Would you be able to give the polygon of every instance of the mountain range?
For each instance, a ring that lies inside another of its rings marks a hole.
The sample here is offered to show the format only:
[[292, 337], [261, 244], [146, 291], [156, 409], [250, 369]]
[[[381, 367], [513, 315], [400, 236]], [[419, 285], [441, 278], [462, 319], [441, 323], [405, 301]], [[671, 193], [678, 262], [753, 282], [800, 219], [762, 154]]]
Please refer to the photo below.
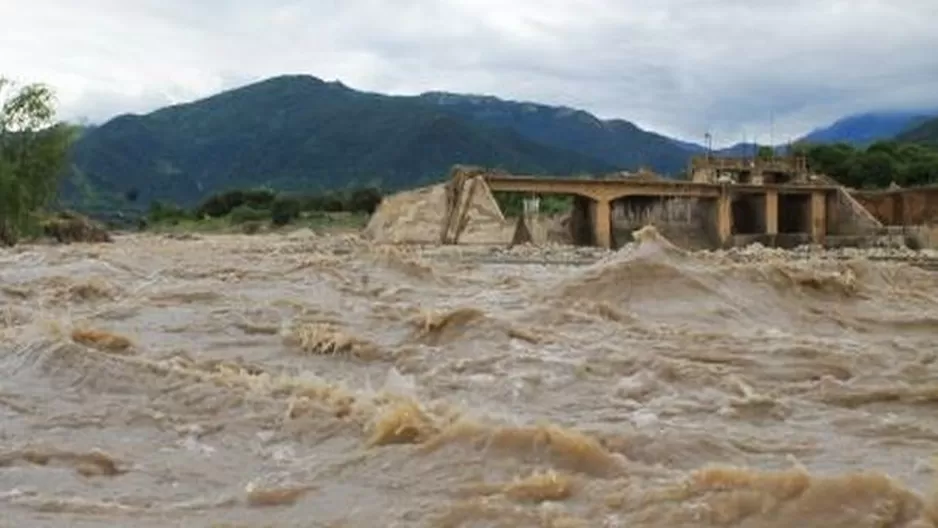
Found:
[[826, 127], [816, 129], [802, 137], [799, 141], [814, 143], [828, 143], [843, 142], [858, 146], [863, 146], [881, 140], [893, 138], [902, 133], [924, 123], [933, 117], [938, 116], [938, 109], [923, 111], [882, 112], [865, 113], [849, 116], [841, 119]]
[[632, 123], [621, 119], [602, 120], [585, 111], [562, 107], [554, 107], [535, 103], [506, 101], [490, 96], [485, 97], [437, 92], [420, 95], [421, 100], [426, 101], [451, 114], [468, 119], [474, 123], [485, 126], [510, 129], [528, 139], [560, 149], [569, 149], [620, 168], [635, 169], [644, 166], [665, 173], [679, 172], [687, 166], [687, 147], [666, 136], [643, 130]]
[[901, 142], [918, 143], [938, 147], [938, 118], [932, 118], [917, 124], [918, 125], [904, 131], [896, 136], [896, 139]]
[[[327, 82], [311, 76], [292, 75], [272, 78], [192, 102], [168, 107], [143, 115], [121, 115], [99, 126], [85, 127], [72, 148], [70, 170], [62, 190], [66, 203], [111, 203], [133, 193], [143, 205], [157, 199], [190, 206], [212, 193], [229, 188], [267, 186], [281, 190], [312, 191], [371, 185], [393, 190], [439, 181], [455, 163], [475, 164], [522, 173], [567, 175], [648, 168], [667, 175], [683, 172], [691, 156], [705, 151], [704, 147], [659, 135], [622, 119], [602, 120], [583, 110], [481, 96], [431, 92], [415, 96], [392, 96], [354, 90], [339, 82]], [[912, 125], [928, 126], [919, 116], [909, 114], [905, 127], [898, 126], [899, 118], [845, 120], [808, 135], [832, 141], [865, 142], [871, 137], [890, 137]], [[721, 154], [755, 151], [755, 146], [737, 145]]]
[[[877, 141], [896, 139], [900, 141], [921, 142], [913, 132], [938, 116], [938, 109], [917, 111], [873, 112], [853, 115], [842, 118], [829, 125], [815, 129], [791, 143], [793, 144], [802, 143], [844, 143], [856, 147], [865, 147]], [[729, 147], [714, 150], [713, 154], [717, 156], [731, 157], [754, 156], [760, 146], [755, 143], [747, 142], [735, 144]], [[705, 152], [705, 148], [701, 146], [674, 140], [692, 152]], [[789, 144], [774, 145], [776, 152], [783, 153], [788, 149]]]

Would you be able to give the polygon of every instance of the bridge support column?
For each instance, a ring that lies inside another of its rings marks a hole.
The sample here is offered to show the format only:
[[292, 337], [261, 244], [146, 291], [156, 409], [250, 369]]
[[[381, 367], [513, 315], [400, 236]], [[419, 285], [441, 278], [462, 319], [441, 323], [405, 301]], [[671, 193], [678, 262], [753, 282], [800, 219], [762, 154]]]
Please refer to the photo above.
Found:
[[767, 235], [774, 236], [778, 234], [778, 222], [779, 218], [778, 209], [778, 190], [767, 190], [765, 196], [765, 205], [764, 209], [765, 219], [765, 232]]
[[811, 194], [810, 207], [810, 214], [811, 218], [810, 225], [810, 232], [812, 244], [823, 244], [825, 240], [827, 219], [826, 216], [826, 197], [824, 192], [815, 191]]
[[597, 246], [608, 249], [612, 248], [611, 225], [611, 203], [607, 200], [595, 200], [593, 207], [593, 217], [594, 239]]
[[716, 229], [718, 241], [720, 247], [727, 247], [731, 244], [732, 232], [732, 198], [728, 189], [724, 187], [720, 195], [717, 199], [716, 216]]

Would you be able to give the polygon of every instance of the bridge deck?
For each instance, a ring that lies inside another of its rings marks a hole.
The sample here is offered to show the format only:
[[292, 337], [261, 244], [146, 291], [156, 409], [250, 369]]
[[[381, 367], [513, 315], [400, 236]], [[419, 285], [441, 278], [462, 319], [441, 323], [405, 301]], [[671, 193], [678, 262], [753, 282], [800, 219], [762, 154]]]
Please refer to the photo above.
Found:
[[763, 194], [773, 191], [779, 194], [809, 194], [817, 192], [836, 192], [838, 188], [832, 185], [782, 184], [721, 184], [681, 181], [658, 181], [619, 179], [582, 179], [553, 177], [486, 175], [485, 178], [492, 191], [517, 192], [525, 192], [543, 194], [574, 194], [596, 199], [631, 196], [689, 197], [710, 198], [717, 198], [727, 191], [739, 194]]

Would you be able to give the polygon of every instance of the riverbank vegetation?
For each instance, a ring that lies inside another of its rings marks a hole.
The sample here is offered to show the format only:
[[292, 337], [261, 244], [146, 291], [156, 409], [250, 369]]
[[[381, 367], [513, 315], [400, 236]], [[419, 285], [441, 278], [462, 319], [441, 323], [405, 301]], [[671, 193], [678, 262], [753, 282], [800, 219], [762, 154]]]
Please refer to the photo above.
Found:
[[806, 156], [809, 167], [814, 171], [828, 175], [842, 185], [860, 189], [875, 189], [886, 188], [893, 184], [904, 187], [938, 184], [938, 148], [922, 144], [893, 141], [881, 141], [864, 148], [857, 148], [847, 144], [833, 144], [797, 145], [793, 152]]
[[240, 231], [250, 233], [290, 226], [302, 226], [318, 228], [362, 227], [383, 198], [380, 189], [370, 187], [317, 194], [281, 193], [265, 188], [231, 190], [209, 196], [195, 207], [188, 209], [157, 201], [152, 202], [146, 216], [140, 219], [139, 228], [157, 231], [177, 231], [184, 230], [207, 231]]
[[74, 128], [55, 119], [54, 95], [50, 88], [41, 84], [19, 85], [0, 77], [0, 245], [14, 245], [20, 238], [39, 234], [42, 229], [42, 211], [50, 205], [56, 196], [61, 174], [65, 167], [69, 147], [74, 137]]

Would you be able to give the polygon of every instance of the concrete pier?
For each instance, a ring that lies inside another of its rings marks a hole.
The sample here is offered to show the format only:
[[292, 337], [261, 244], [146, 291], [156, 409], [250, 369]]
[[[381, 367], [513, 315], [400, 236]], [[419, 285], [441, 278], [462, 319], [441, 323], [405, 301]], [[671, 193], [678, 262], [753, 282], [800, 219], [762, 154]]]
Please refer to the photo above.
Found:
[[582, 179], [491, 174], [484, 177], [492, 191], [514, 192], [540, 195], [557, 194], [584, 198], [574, 201], [574, 209], [589, 206], [589, 211], [574, 211], [574, 218], [590, 218], [591, 243], [604, 248], [613, 248], [617, 245], [612, 235], [612, 207], [614, 202], [636, 197], [648, 197], [660, 200], [679, 198], [692, 198], [712, 209], [712, 231], [715, 235], [714, 246], [727, 247], [733, 244], [735, 235], [767, 235], [768, 239], [780, 234], [807, 234], [811, 242], [823, 243], [828, 230], [827, 205], [838, 191], [839, 186], [808, 183], [745, 183], [665, 180], [647, 181], [620, 178], [598, 179]]

